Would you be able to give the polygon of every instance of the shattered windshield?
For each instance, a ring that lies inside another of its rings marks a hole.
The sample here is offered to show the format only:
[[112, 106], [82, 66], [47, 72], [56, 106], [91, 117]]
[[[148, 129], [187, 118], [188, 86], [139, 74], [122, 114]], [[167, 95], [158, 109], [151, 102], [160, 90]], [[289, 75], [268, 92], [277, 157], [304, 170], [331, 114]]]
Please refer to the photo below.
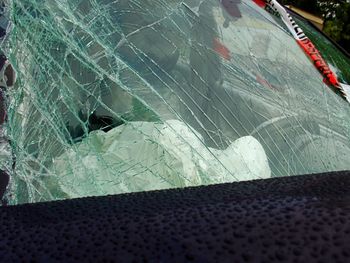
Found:
[[295, 20], [300, 27], [302, 28], [305, 33], [312, 41], [312, 42], [316, 44], [318, 49], [322, 54], [322, 55], [326, 60], [332, 69], [337, 75], [340, 81], [344, 83], [350, 84], [350, 57], [339, 51], [339, 50], [336, 46], [332, 44], [330, 40], [327, 39], [311, 25], [305, 21], [300, 18], [296, 17]]
[[2, 129], [10, 143], [3, 152], [2, 164], [10, 172], [10, 181], [6, 197], [11, 204], [192, 186], [350, 169], [350, 105], [324, 83], [319, 73], [279, 19], [262, 9], [251, 0], [171, 0], [64, 0], [11, 0], [7, 7], [12, 29], [2, 44], [2, 50], [8, 57], [17, 73], [17, 80], [14, 86], [6, 91], [8, 108], [7, 121]]

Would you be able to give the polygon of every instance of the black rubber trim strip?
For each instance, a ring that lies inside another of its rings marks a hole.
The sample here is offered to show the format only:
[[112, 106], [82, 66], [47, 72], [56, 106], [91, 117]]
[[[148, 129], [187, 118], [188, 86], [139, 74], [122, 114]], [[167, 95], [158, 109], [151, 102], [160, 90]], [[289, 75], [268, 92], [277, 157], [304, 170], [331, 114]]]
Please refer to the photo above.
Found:
[[298, 176], [201, 187], [88, 198], [4, 207], [0, 207], [0, 262], [239, 262], [350, 262], [350, 172], [336, 172], [326, 174]]

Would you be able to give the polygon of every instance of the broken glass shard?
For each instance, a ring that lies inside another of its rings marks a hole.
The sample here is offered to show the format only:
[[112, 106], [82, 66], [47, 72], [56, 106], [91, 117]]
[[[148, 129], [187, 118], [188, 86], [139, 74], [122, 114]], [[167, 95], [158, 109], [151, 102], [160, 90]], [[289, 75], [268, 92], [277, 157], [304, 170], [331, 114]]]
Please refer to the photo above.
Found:
[[[235, 1], [199, 0], [173, 1], [157, 0], [68, 0], [11, 0], [6, 7], [13, 29], [2, 43], [2, 49], [17, 71], [17, 82], [12, 89], [7, 90], [8, 104], [8, 120], [2, 128], [11, 142], [11, 151], [16, 163], [6, 167], [11, 171], [7, 196], [11, 204], [161, 189], [174, 188], [339, 170], [350, 169], [350, 109], [349, 104], [327, 87], [317, 71], [280, 21], [249, 0]], [[337, 70], [344, 84], [349, 83], [349, 59], [339, 55], [335, 49], [324, 57]], [[318, 36], [315, 45], [331, 45], [323, 38]]]

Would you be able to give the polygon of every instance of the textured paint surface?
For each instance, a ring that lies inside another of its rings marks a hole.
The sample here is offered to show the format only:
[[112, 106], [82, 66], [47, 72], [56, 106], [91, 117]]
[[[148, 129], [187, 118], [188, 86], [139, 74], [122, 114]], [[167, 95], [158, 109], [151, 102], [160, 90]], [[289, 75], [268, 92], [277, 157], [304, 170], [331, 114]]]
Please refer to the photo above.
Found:
[[335, 174], [307, 175], [193, 188], [71, 200], [0, 208], [0, 256], [3, 262], [189, 262], [257, 262], [305, 262], [314, 263], [325, 262], [344, 263], [350, 261], [350, 172], [340, 172]]

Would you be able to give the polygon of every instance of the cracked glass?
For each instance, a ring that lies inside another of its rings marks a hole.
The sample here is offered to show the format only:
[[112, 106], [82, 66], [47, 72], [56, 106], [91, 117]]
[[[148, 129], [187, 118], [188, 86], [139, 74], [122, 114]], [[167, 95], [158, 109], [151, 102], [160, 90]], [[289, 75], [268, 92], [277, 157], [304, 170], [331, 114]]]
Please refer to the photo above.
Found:
[[[13, 0], [6, 2], [7, 14], [11, 22], [11, 29], [1, 47], [16, 70], [17, 80], [14, 86], [6, 91], [7, 121], [1, 130], [9, 142], [1, 163], [11, 175], [6, 196], [10, 204], [27, 203], [81, 197], [175, 188], [350, 169], [350, 105], [324, 83], [319, 73], [279, 19], [249, 0], [115, 0]], [[343, 56], [322, 36], [298, 20], [307, 35], [314, 35], [316, 46], [325, 46], [326, 59], [337, 72], [343, 83], [349, 83], [349, 58]]]

